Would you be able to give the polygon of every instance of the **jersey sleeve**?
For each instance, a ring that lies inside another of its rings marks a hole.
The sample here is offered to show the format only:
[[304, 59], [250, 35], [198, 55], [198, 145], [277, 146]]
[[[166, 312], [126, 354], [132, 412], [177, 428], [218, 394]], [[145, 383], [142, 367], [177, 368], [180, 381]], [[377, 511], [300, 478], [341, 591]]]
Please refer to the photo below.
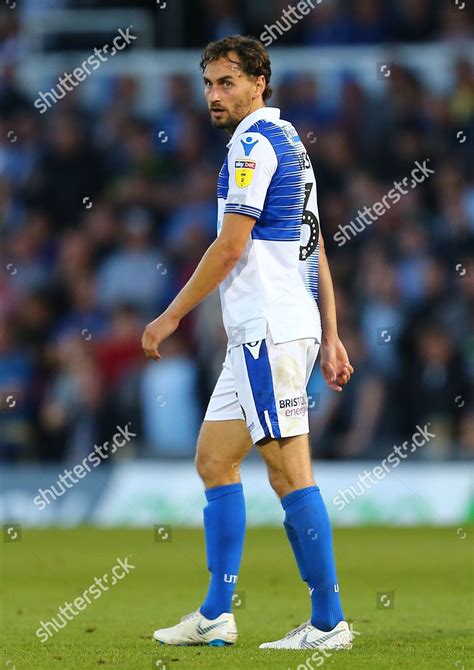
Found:
[[238, 213], [253, 217], [258, 220], [261, 215], [269, 186], [278, 164], [278, 160], [273, 146], [265, 136], [259, 133], [248, 132], [241, 135], [235, 140], [228, 155], [229, 188], [224, 213]]

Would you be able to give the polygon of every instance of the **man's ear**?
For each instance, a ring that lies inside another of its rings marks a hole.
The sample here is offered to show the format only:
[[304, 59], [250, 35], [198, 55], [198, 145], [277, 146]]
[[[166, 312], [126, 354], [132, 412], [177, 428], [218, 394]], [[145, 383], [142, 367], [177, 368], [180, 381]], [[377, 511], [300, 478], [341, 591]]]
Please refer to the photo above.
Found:
[[260, 97], [265, 89], [266, 83], [264, 76], [265, 75], [260, 75], [257, 80], [255, 86], [255, 94], [253, 97], [253, 99]]

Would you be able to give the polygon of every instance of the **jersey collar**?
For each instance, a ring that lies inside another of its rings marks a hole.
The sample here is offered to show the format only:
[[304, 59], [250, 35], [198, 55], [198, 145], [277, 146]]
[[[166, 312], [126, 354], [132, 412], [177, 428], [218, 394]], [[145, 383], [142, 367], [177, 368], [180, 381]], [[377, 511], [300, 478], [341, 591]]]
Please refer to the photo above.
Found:
[[249, 114], [239, 123], [227, 145], [229, 149], [237, 137], [245, 132], [257, 121], [262, 119], [277, 120], [280, 118], [280, 109], [273, 107], [262, 107]]

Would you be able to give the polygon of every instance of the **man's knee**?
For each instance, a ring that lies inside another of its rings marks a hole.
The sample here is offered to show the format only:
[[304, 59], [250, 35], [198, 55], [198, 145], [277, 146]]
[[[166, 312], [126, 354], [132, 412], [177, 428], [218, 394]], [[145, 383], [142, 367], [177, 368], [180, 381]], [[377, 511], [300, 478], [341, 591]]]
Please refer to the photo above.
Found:
[[299, 489], [314, 485], [314, 481], [311, 470], [296, 468], [289, 467], [288, 464], [267, 463], [268, 478], [271, 486], [280, 499], [292, 492]]
[[203, 455], [198, 451], [195, 461], [196, 469], [206, 488], [240, 482], [240, 463], [230, 463], [224, 460], [207, 455]]
[[280, 498], [284, 496], [290, 485], [290, 482], [285, 472], [281, 469], [277, 467], [272, 466], [268, 466], [268, 477], [271, 487]]
[[262, 456], [266, 462], [270, 484], [276, 493], [281, 498], [294, 491], [305, 487], [315, 485], [312, 473], [312, 468], [307, 435], [284, 438], [277, 440], [269, 440], [260, 442]]
[[246, 454], [252, 445], [248, 432], [242, 420], [220, 422], [208, 422], [204, 421], [199, 436], [195, 463], [197, 472], [207, 488], [240, 482], [240, 465]]
[[208, 479], [216, 475], [220, 469], [217, 464], [216, 461], [208, 456], [203, 455], [198, 451], [195, 458], [195, 464], [197, 472], [200, 477], [204, 482]]

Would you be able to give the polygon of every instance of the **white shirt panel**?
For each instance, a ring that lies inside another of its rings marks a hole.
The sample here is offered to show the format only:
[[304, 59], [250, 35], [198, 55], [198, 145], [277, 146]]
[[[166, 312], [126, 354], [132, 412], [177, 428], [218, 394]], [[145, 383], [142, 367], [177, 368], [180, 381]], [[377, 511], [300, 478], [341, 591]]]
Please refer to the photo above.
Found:
[[[313, 170], [301, 158], [305, 150], [294, 129], [288, 122], [279, 120], [279, 110], [274, 108], [262, 108], [251, 114], [240, 123], [228, 145], [229, 154], [219, 176], [218, 227], [219, 232], [226, 212], [234, 212], [254, 217], [257, 222], [244, 252], [235, 267], [220, 286], [224, 325], [229, 338], [229, 347], [266, 338], [269, 329], [275, 343], [311, 337], [321, 342], [321, 323], [317, 303], [310, 290], [310, 282], [317, 284], [317, 254], [309, 252], [315, 268], [313, 277], [308, 280], [309, 263], [301, 261], [302, 248], [307, 244], [308, 230], [302, 223], [309, 209], [317, 216], [316, 185]], [[261, 130], [248, 131], [256, 123]], [[310, 198], [304, 198], [309, 186]], [[223, 197], [227, 187], [227, 197]]]

